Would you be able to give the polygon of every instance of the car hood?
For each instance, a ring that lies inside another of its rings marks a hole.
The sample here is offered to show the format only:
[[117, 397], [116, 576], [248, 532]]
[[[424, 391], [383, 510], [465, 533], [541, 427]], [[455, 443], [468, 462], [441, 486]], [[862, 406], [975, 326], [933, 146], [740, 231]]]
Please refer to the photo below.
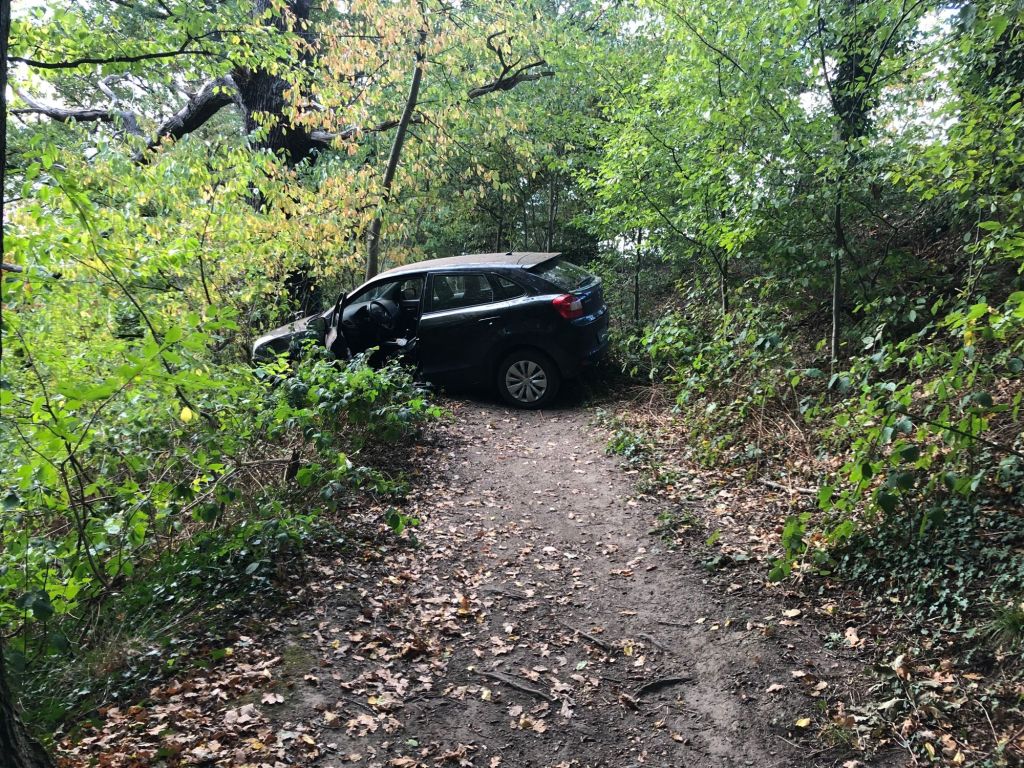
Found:
[[252, 345], [253, 358], [268, 357], [275, 353], [287, 351], [289, 344], [292, 339], [305, 333], [312, 321], [322, 315], [318, 313], [301, 318], [293, 322], [273, 330], [257, 338]]

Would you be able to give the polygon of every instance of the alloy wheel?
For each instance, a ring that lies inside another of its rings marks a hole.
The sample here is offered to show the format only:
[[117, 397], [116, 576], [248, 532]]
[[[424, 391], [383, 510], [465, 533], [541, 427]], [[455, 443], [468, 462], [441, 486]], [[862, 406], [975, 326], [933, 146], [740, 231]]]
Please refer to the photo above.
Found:
[[505, 377], [505, 386], [514, 399], [523, 403], [533, 403], [543, 397], [548, 388], [548, 376], [542, 367], [535, 361], [526, 359], [514, 362], [507, 370]]

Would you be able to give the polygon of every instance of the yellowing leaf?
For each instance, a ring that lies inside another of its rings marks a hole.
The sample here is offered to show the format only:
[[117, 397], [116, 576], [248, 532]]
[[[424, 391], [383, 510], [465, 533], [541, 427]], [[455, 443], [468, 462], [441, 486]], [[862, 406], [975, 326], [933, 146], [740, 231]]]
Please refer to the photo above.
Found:
[[181, 420], [185, 423], [191, 422], [195, 417], [195, 413], [189, 407], [185, 406], [181, 410], [179, 415]]
[[799, 728], [806, 728], [810, 726], [811, 722], [811, 718], [807, 717], [798, 719], [795, 723], [795, 726]]

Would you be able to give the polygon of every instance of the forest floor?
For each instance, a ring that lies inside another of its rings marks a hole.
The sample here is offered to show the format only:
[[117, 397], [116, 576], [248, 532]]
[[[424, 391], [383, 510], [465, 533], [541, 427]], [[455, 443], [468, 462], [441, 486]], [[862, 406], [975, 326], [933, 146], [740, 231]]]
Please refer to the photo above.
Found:
[[[420, 522], [399, 537], [379, 538], [355, 555], [327, 547], [309, 557], [302, 583], [292, 587], [291, 606], [279, 618], [242, 622], [215, 663], [186, 671], [154, 688], [137, 706], [101, 709], [102, 724], [62, 743], [66, 765], [176, 765], [457, 766], [562, 768], [652, 766], [861, 766], [866, 758], [827, 738], [827, 713], [850, 696], [859, 665], [840, 648], [829, 648], [803, 605], [783, 588], [765, 589], [764, 581], [711, 573], [700, 562], [706, 551], [703, 540], [661, 539], [659, 525], [678, 511], [637, 492], [636, 477], [605, 452], [608, 435], [595, 424], [595, 413], [568, 398], [554, 411], [515, 412], [485, 401], [448, 402], [454, 418], [429, 430], [427, 443], [414, 458], [411, 491], [401, 513]], [[888, 754], [866, 764], [899, 764], [898, 755]]]

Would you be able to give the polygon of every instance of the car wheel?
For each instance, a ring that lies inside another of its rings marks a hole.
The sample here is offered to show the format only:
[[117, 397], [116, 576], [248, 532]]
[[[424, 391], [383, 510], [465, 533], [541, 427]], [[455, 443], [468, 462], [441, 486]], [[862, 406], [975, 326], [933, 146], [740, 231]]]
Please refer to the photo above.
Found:
[[539, 409], [551, 403], [557, 393], [560, 383], [560, 374], [554, 362], [544, 354], [533, 350], [523, 350], [507, 355], [498, 368], [497, 382], [499, 393], [506, 402], [515, 407], [525, 409]]

